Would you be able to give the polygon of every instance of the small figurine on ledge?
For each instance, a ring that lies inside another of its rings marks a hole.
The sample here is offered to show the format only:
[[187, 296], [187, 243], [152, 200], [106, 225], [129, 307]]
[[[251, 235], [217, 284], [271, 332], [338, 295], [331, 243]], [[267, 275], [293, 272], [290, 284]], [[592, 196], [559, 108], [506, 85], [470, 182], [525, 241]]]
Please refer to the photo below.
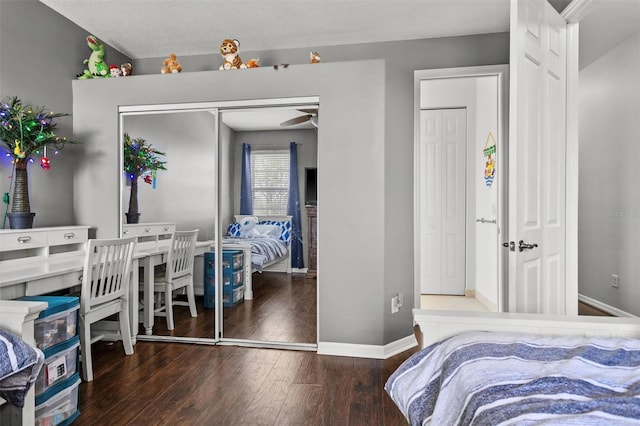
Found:
[[161, 69], [162, 74], [174, 73], [178, 73], [182, 71], [182, 67], [175, 54], [171, 53], [169, 57], [164, 60]]
[[125, 63], [120, 66], [122, 76], [131, 76], [132, 72], [132, 67], [131, 63]]
[[320, 63], [321, 59], [319, 53], [315, 52], [310, 52], [310, 59], [309, 63], [311, 64], [316, 63]]
[[235, 39], [225, 39], [220, 46], [220, 52], [224, 60], [223, 65], [219, 66], [219, 70], [239, 69], [243, 69], [248, 68], [242, 61], [239, 55], [238, 56], [239, 41]]
[[113, 77], [118, 77], [122, 75], [121, 72], [122, 74], [121, 68], [116, 65], [113, 64], [109, 66], [110, 76]]
[[252, 58], [247, 61], [247, 65], [246, 63], [247, 68], [256, 68], [260, 66], [259, 63], [259, 58]]
[[77, 79], [85, 79], [110, 77], [109, 68], [104, 61], [104, 58], [106, 53], [104, 44], [92, 34], [86, 37], [87, 44], [92, 51], [89, 58], [84, 60], [84, 64], [88, 65], [88, 69], [84, 69], [82, 73], [77, 75]]

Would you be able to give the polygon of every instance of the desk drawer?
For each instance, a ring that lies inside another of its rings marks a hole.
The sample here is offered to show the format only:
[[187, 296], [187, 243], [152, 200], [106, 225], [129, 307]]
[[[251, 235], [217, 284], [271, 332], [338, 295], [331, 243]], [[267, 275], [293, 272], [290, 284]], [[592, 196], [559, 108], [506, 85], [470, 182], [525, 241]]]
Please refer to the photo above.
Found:
[[50, 231], [49, 234], [49, 240], [48, 238], [49, 245], [61, 245], [82, 243], [88, 241], [88, 229], [84, 228], [79, 229], [71, 229], [55, 231]]
[[47, 234], [46, 232], [40, 232], [32, 230], [27, 230], [23, 232], [18, 232], [0, 235], [0, 243], [1, 251], [22, 250], [45, 247], [48, 243]]

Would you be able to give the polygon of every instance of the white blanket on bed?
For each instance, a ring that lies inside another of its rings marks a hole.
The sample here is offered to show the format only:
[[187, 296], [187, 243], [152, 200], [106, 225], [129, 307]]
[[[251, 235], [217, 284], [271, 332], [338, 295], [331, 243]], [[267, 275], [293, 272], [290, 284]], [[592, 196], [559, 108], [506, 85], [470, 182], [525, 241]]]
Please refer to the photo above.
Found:
[[468, 332], [438, 342], [413, 355], [392, 374], [385, 386], [387, 392], [411, 424], [456, 425], [558, 424], [565, 425], [609, 425], [640, 424], [640, 340], [620, 338], [569, 336], [542, 336], [526, 334], [479, 332]]

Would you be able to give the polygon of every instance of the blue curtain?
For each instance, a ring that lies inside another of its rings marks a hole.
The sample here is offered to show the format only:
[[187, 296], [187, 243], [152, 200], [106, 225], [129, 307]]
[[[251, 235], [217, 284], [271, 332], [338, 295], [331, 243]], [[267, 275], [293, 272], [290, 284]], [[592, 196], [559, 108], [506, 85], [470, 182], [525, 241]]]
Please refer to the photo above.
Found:
[[252, 192], [251, 163], [251, 147], [248, 143], [243, 143], [242, 148], [242, 160], [241, 183], [240, 206], [240, 215], [253, 215]]
[[287, 209], [287, 215], [292, 216], [291, 260], [291, 264], [292, 268], [304, 268], [301, 221], [299, 188], [298, 175], [297, 146], [296, 142], [290, 142], [290, 161], [289, 184], [289, 189]]

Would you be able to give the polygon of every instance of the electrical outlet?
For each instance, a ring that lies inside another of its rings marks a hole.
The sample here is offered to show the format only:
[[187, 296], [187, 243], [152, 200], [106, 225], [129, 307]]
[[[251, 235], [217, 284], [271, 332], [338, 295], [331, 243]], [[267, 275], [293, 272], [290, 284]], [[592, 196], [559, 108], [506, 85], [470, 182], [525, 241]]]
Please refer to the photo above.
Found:
[[397, 296], [395, 296], [391, 298], [391, 313], [395, 313], [399, 311], [398, 300]]
[[619, 275], [615, 274], [612, 274], [611, 279], [611, 286], [615, 288], [619, 288]]

